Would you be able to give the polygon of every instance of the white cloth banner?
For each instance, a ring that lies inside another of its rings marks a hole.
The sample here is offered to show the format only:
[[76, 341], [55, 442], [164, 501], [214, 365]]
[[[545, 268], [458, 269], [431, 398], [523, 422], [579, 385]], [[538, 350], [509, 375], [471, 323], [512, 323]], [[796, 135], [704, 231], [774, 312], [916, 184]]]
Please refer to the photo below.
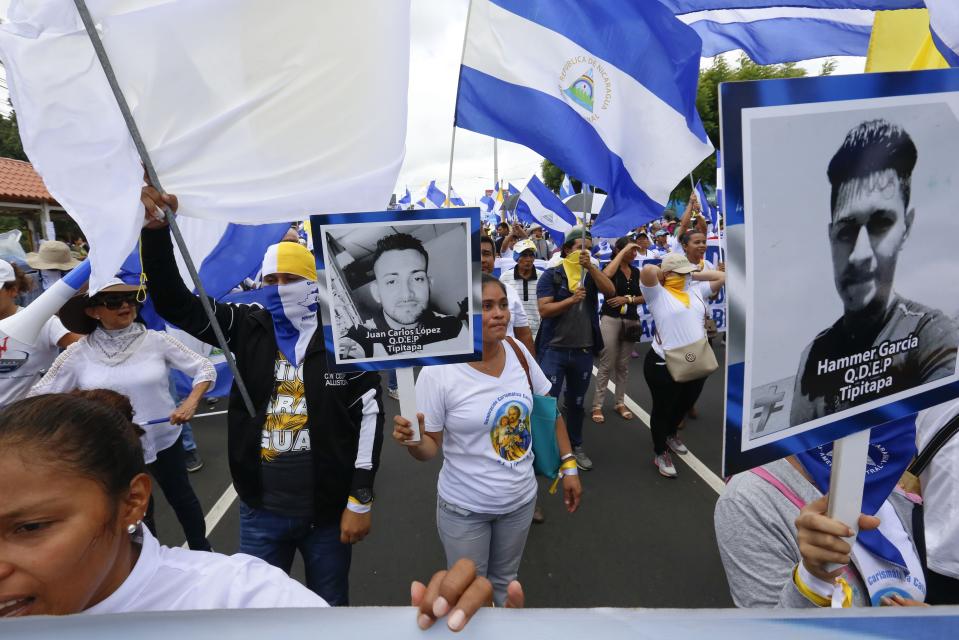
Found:
[[[346, 2], [231, 0], [87, 0], [88, 5], [165, 190], [178, 195], [181, 215], [246, 224], [299, 220], [314, 214], [382, 209], [386, 206], [404, 157], [409, 56], [409, 0], [353, 0]], [[25, 150], [52, 194], [78, 223], [91, 244], [92, 290], [112, 276], [135, 245], [142, 219], [139, 195], [144, 170], [72, 0], [14, 0], [0, 31], [0, 51]]]

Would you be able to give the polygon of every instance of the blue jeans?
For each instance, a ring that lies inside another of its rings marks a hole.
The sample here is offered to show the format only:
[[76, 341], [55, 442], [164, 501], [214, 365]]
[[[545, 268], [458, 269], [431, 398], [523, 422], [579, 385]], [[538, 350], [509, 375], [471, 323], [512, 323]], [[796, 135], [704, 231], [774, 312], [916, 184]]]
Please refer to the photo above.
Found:
[[547, 347], [541, 351], [538, 358], [541, 369], [552, 384], [550, 395], [559, 399], [565, 382], [566, 390], [565, 397], [566, 421], [567, 431], [572, 446], [582, 446], [583, 439], [584, 401], [592, 373], [593, 355], [590, 349], [570, 349]]
[[349, 574], [352, 546], [340, 542], [340, 528], [338, 523], [314, 525], [309, 518], [286, 517], [267, 510], [253, 508], [240, 501], [240, 552], [257, 557], [289, 573], [291, 568], [295, 551], [299, 550], [304, 562], [306, 577], [306, 586], [333, 606], [346, 606], [349, 602]]

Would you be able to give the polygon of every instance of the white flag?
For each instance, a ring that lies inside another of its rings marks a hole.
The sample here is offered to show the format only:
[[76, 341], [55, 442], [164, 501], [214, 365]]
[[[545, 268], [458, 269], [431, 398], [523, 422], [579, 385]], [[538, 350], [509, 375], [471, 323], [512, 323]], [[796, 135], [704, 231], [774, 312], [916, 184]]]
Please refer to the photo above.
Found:
[[[409, 0], [352, 0], [345, 2], [234, 0], [87, 0], [88, 5], [165, 190], [178, 195], [181, 215], [247, 224], [297, 220], [316, 214], [385, 208], [404, 158], [409, 58]], [[91, 245], [92, 291], [114, 275], [135, 244], [142, 221], [139, 193], [144, 180], [141, 163], [72, 0], [14, 0], [0, 31], [0, 51], [25, 150], [51, 193], [79, 224]]]

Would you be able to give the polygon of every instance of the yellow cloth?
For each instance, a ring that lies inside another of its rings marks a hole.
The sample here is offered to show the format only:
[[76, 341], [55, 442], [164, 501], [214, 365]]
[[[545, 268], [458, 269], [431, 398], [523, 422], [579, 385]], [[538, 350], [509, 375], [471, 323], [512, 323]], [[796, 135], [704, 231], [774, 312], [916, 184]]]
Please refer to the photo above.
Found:
[[312, 281], [317, 281], [317, 274], [315, 258], [307, 249], [298, 243], [292, 242], [282, 242], [268, 247], [262, 265], [262, 276], [280, 273], [287, 273], [299, 276]]
[[570, 251], [563, 260], [562, 265], [567, 278], [568, 287], [570, 292], [575, 292], [580, 286], [582, 278], [583, 268], [579, 262], [581, 251]]
[[685, 288], [686, 277], [682, 275], [670, 275], [665, 278], [664, 287], [667, 292], [688, 308], [690, 304], [689, 294]]
[[928, 12], [924, 9], [907, 9], [909, 10], [876, 11], [865, 69], [866, 72], [882, 72], [948, 68], [948, 64], [935, 46], [930, 32]]

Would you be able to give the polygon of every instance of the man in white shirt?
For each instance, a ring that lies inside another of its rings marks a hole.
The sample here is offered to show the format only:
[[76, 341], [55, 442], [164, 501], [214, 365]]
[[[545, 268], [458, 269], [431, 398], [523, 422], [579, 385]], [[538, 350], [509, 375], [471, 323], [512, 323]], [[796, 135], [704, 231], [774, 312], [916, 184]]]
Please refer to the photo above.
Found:
[[538, 273], [534, 263], [536, 255], [535, 244], [528, 238], [517, 243], [514, 248], [518, 256], [515, 267], [502, 271], [499, 279], [517, 294], [528, 319], [531, 333], [534, 337], [538, 328], [540, 320], [536, 291]]

